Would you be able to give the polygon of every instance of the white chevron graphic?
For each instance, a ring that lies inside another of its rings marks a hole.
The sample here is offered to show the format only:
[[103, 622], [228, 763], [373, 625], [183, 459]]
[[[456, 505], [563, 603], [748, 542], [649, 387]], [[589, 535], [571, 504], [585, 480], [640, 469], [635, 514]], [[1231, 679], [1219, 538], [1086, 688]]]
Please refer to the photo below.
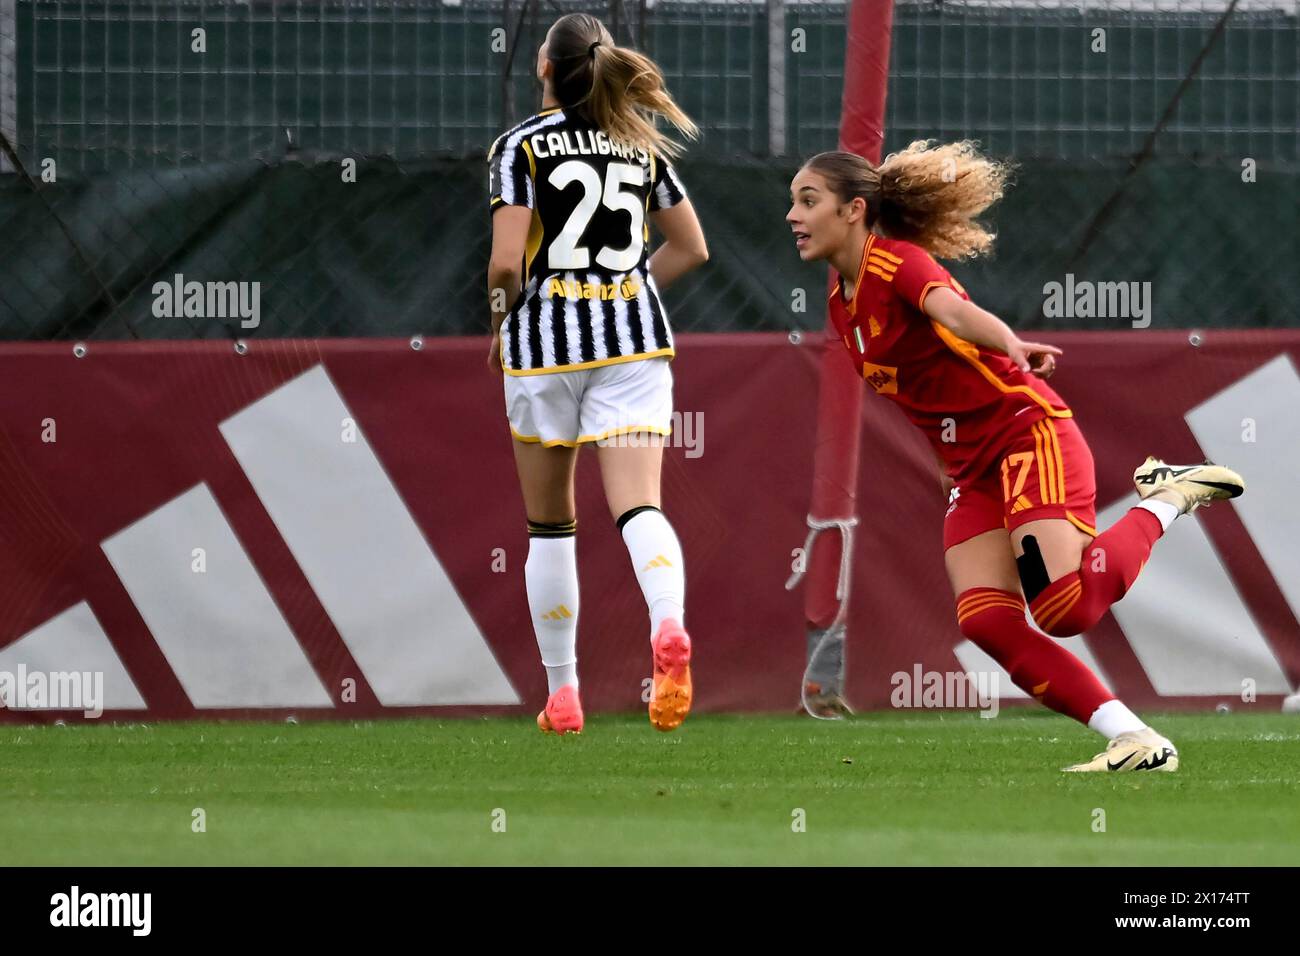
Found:
[[[1128, 594], [1111, 609], [1158, 694], [1165, 696], [1212, 696], [1241, 694], [1243, 680], [1251, 679], [1260, 694], [1287, 694], [1292, 690], [1272, 649], [1241, 598], [1203, 527], [1195, 518], [1179, 518], [1156, 545], [1151, 559]], [[1187, 413], [1186, 420], [1208, 457], [1239, 470], [1247, 480], [1247, 494], [1224, 507], [1235, 508], [1294, 610], [1300, 609], [1300, 557], [1294, 544], [1300, 532], [1290, 481], [1300, 467], [1300, 380], [1288, 357], [1280, 356]], [[1099, 513], [1099, 527], [1109, 527], [1137, 501], [1128, 496]], [[1243, 419], [1255, 420], [1256, 442], [1243, 442]]]
[[[1151, 558], [1129, 592], [1111, 610], [1158, 694], [1165, 696], [1212, 696], [1240, 694], [1245, 677], [1255, 680], [1258, 693], [1286, 693], [1290, 690], [1277, 660], [1236, 589], [1198, 519], [1180, 517], [1156, 544]], [[1109, 527], [1133, 506], [1135, 497], [1113, 504], [1098, 515], [1100, 527]]]
[[[101, 546], [195, 708], [332, 707], [330, 697], [205, 483], [200, 484], [104, 541]], [[192, 552], [202, 547], [206, 571], [194, 571]]]
[[[359, 428], [352, 443], [343, 441], [343, 421], [351, 416], [322, 366], [317, 366], [220, 424], [221, 430], [376, 695], [385, 706], [521, 703], [451, 582]], [[195, 708], [333, 707], [333, 702], [206, 484], [198, 485], [103, 541], [101, 547]], [[65, 611], [0, 651], [0, 669], [104, 671], [106, 709], [144, 709], [146, 705], [86, 603]], [[202, 571], [195, 564], [195, 549], [202, 549]]]
[[[1300, 621], [1300, 506], [1297, 502], [1295, 481], [1300, 472], [1300, 377], [1289, 355], [1280, 355], [1188, 413], [1187, 422], [1208, 457], [1240, 471], [1247, 483], [1248, 492], [1231, 505], [1244, 525], [1296, 617]], [[1243, 441], [1243, 422], [1253, 423], [1254, 441]]]
[[520, 700], [442, 566], [363, 434], [344, 427], [353, 417], [322, 365], [315, 366], [222, 423], [220, 430], [379, 700], [387, 706], [462, 704], [518, 704]]
[[[98, 672], [104, 675], [102, 708], [106, 710], [144, 710], [146, 704], [88, 604], [83, 601], [65, 610], [0, 650], [0, 670], [16, 674], [21, 665], [29, 672]], [[12, 706], [12, 701], [5, 699], [6, 706]]]

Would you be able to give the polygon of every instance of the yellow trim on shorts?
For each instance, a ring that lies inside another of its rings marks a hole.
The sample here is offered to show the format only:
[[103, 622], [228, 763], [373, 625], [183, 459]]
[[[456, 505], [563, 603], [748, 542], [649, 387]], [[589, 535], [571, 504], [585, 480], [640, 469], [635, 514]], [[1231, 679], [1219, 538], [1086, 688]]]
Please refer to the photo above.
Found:
[[576, 364], [521, 370], [504, 369], [505, 373], [512, 376], [526, 376], [560, 372], [575, 371], [607, 366], [638, 360], [666, 356], [671, 357], [676, 355], [672, 347], [649, 352], [620, 356]]
[[510, 430], [512, 435], [515, 440], [526, 443], [539, 443], [548, 448], [557, 446], [570, 447], [576, 447], [576, 442], [560, 439], [544, 441], [540, 436], [527, 436], [519, 433], [510, 425]]
[[1065, 514], [1066, 519], [1079, 529], [1093, 537], [1096, 537], [1098, 533], [1096, 528], [1087, 524], [1077, 517], [1071, 512], [1067, 510]]
[[643, 425], [635, 425], [611, 429], [594, 436], [581, 436], [576, 440], [580, 443], [600, 441], [613, 436], [637, 432], [646, 432], [662, 436], [671, 435], [671, 427]]
[[600, 441], [612, 436], [636, 432], [646, 432], [663, 436], [671, 434], [671, 427], [643, 425], [634, 425], [610, 429], [598, 435], [579, 436], [575, 441], [559, 439], [545, 441], [539, 436], [526, 436], [519, 433], [511, 426], [511, 433], [516, 440], [527, 443], [541, 443], [543, 447], [576, 447], [580, 444]]

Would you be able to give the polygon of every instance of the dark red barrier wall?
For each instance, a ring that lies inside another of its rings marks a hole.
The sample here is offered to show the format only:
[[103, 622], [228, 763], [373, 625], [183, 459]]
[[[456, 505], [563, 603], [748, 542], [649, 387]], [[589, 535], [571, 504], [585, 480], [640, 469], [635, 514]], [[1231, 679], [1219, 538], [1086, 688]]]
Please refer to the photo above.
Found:
[[[418, 352], [401, 340], [253, 342], [242, 356], [223, 343], [93, 343], [83, 359], [67, 343], [0, 346], [0, 650], [79, 602], [87, 601], [154, 718], [197, 714], [99, 543], [201, 482], [206, 483], [336, 706], [293, 713], [358, 715], [396, 712], [380, 705], [219, 430], [219, 423], [321, 363], [492, 649], [526, 709], [536, 709], [546, 695], [521, 580], [527, 541], [498, 378], [485, 371], [481, 341], [432, 339]], [[688, 572], [687, 623], [695, 639], [699, 709], [785, 709], [796, 704], [804, 654], [801, 597], [784, 589], [795, 550], [804, 540], [820, 345], [791, 345], [784, 335], [681, 335], [675, 367], [677, 409], [702, 415], [702, 455], [677, 447], [666, 455], [664, 507], [682, 537]], [[1295, 472], [1300, 463], [1285, 426], [1300, 406], [1279, 412], [1300, 354], [1300, 333], [1213, 333], [1196, 349], [1182, 332], [1054, 335], [1067, 352], [1054, 384], [1071, 403], [1098, 459], [1099, 507], [1132, 495], [1131, 470], [1151, 450], [1171, 460], [1199, 461], [1205, 454], [1183, 416], [1232, 386], [1259, 380], [1260, 435], [1242, 454]], [[859, 707], [887, 707], [895, 671], [957, 669], [957, 634], [940, 549], [941, 499], [929, 449], [885, 401], [866, 396], [851, 630], [849, 696]], [[636, 708], [649, 666], [645, 611], [628, 559], [604, 504], [592, 454], [579, 464], [580, 670], [588, 710]], [[1236, 672], [1228, 634], [1209, 683], [1228, 689], [1241, 677], [1259, 680], [1265, 703], [1300, 681], [1300, 634], [1281, 569], [1268, 562], [1232, 506], [1218, 506], [1199, 519], [1230, 583], [1271, 654], [1277, 673], [1256, 653]], [[1157, 650], [1178, 637], [1129, 634], [1109, 615], [1086, 642], [1115, 690], [1135, 703], [1212, 703], [1230, 693], [1162, 694]], [[1275, 512], [1278, 525], [1300, 540], [1294, 506]], [[219, 622], [195, 619], [195, 631], [220, 641]], [[356, 702], [343, 700], [340, 682], [359, 675]], [[57, 442], [42, 442], [43, 421], [57, 422]], [[493, 549], [505, 549], [506, 573], [493, 571]], [[216, 711], [283, 715], [284, 707]]]

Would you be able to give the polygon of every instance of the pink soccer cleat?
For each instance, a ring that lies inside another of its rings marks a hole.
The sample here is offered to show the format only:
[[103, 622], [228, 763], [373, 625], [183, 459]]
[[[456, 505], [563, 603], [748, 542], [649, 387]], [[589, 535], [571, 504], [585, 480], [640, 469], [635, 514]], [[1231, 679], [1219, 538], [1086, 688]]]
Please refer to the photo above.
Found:
[[550, 733], [561, 735], [568, 733], [580, 734], [585, 723], [577, 688], [572, 685], [566, 685], [549, 696], [546, 706], [537, 716], [538, 728], [544, 733]]
[[689, 635], [676, 620], [664, 619], [651, 642], [654, 668], [652, 694], [649, 704], [649, 719], [655, 728], [664, 732], [673, 730], [680, 726], [689, 712], [692, 700], [692, 685], [690, 672], [691, 644]]

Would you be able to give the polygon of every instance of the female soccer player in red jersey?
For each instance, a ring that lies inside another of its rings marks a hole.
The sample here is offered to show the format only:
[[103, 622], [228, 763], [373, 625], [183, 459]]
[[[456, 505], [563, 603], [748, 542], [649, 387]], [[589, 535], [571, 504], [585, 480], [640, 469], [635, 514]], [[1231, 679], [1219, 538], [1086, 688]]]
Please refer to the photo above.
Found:
[[[668, 94], [655, 63], [635, 51], [619, 47], [598, 19], [576, 13], [556, 20], [539, 51], [536, 72], [543, 85], [542, 110], [498, 137], [489, 152], [492, 230], [488, 285], [494, 334], [487, 362], [494, 374], [504, 373], [505, 401], [531, 542], [523, 573], [534, 630], [548, 678], [548, 701], [537, 722], [543, 731], [563, 734], [583, 729], [576, 660], [578, 589], [575, 544], [574, 468], [580, 444], [595, 443], [608, 505], [621, 532], [649, 610], [654, 681], [648, 710], [653, 726], [666, 731], [679, 726], [691, 706], [690, 640], [683, 626], [684, 574], [680, 541], [659, 506], [662, 437], [671, 431], [673, 341], [658, 291], [708, 259], [704, 236], [684, 189], [668, 161], [679, 149], [653, 125], [659, 115], [690, 137], [697, 129]], [[666, 241], [649, 255], [650, 222]]]
[[[1177, 750], [1110, 693], [1078, 658], [1032, 628], [1025, 617], [1026, 602], [1036, 624], [1050, 636], [1084, 633], [1131, 587], [1155, 544], [1174, 519], [1213, 499], [1238, 497], [1245, 489], [1239, 474], [1215, 465], [1171, 466], [1151, 457], [1133, 474], [1141, 502], [1105, 532], [1096, 532], [1093, 458], [1067, 404], [1043, 381], [1053, 373], [1061, 349], [1021, 339], [997, 317], [982, 309], [934, 258], [959, 259], [989, 252], [994, 236], [975, 219], [1003, 194], [1008, 169], [982, 156], [968, 141], [936, 146], [917, 141], [877, 166], [850, 152], [828, 152], [812, 157], [792, 180], [789, 222], [801, 260], [828, 260], [839, 276], [828, 307], [836, 330], [868, 386], [897, 404], [929, 439], [940, 462], [950, 503], [944, 523], [945, 563], [955, 595], [959, 631], [1001, 664], [1017, 685], [1050, 708], [1088, 725], [1110, 740], [1106, 752], [1068, 770], [1176, 770]], [[1105, 562], [1082, 561], [1086, 550], [1104, 552]]]

